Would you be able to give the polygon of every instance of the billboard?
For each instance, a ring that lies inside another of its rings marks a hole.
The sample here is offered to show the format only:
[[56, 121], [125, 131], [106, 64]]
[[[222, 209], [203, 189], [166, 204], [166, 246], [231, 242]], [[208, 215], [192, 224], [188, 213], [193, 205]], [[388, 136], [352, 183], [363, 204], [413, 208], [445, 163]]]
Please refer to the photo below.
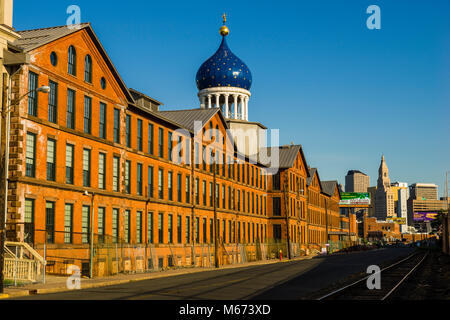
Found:
[[386, 219], [387, 222], [391, 223], [402, 224], [406, 224], [406, 218], [398, 217], [394, 217]]
[[414, 222], [426, 222], [435, 220], [438, 214], [437, 212], [414, 212], [414, 218], [413, 216]]
[[341, 194], [340, 192], [341, 198], [340, 205], [370, 205], [370, 194], [368, 193], [354, 193], [342, 192]]

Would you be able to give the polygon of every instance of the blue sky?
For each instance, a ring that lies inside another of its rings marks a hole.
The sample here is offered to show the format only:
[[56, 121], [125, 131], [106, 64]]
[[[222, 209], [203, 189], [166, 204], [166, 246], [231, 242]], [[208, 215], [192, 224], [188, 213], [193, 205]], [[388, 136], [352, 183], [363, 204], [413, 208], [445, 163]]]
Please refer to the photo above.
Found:
[[[381, 154], [385, 155], [392, 181], [437, 183], [443, 193], [445, 172], [450, 166], [450, 0], [296, 1], [104, 1], [49, 0], [42, 2], [14, 1], [14, 27], [18, 30], [63, 25], [67, 20], [66, 8], [73, 3], [81, 7], [82, 22], [90, 22], [119, 72], [128, 86], [142, 91], [164, 103], [164, 110], [199, 107], [194, 77], [202, 62], [214, 53], [220, 43], [221, 14], [227, 12], [230, 32], [227, 40], [231, 50], [249, 66], [253, 75], [252, 95], [249, 105], [249, 120], [258, 121], [270, 128], [280, 128], [281, 144], [302, 144], [309, 164], [318, 168], [322, 180], [337, 179], [342, 183], [348, 170], [358, 169], [371, 176], [371, 185], [375, 185]], [[373, 3], [381, 8], [381, 30], [368, 30], [366, 8]]]

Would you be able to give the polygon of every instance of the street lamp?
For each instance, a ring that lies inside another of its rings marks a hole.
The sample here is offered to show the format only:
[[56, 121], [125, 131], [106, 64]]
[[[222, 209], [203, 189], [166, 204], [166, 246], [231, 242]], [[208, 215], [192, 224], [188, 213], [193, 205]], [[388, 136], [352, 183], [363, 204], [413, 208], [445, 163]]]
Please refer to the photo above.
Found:
[[[10, 113], [12, 108], [20, 103], [20, 101], [29, 95], [30, 93], [35, 92], [50, 93], [50, 86], [42, 86], [36, 89], [30, 91], [18, 98], [12, 101], [11, 96], [11, 76], [9, 80], [8, 97], [8, 105], [3, 112], [6, 116], [6, 123], [5, 146], [4, 171], [4, 183], [3, 183], [5, 192], [4, 201], [4, 208], [2, 226], [1, 238], [2, 244], [0, 247], [0, 293], [3, 293], [3, 283], [4, 277], [3, 273], [4, 263], [4, 257], [6, 237], [6, 228], [7, 214], [8, 190], [9, 168], [9, 156], [10, 134]], [[0, 132], [0, 138], [1, 136], [1, 130]]]

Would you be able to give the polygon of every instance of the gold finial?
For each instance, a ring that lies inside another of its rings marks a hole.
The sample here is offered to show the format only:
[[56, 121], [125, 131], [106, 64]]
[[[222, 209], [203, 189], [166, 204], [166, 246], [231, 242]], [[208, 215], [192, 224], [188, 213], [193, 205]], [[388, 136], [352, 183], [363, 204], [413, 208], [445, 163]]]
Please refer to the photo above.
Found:
[[224, 37], [228, 35], [229, 34], [229, 30], [228, 27], [224, 24], [226, 24], [226, 14], [224, 13], [222, 17], [223, 17], [223, 25], [220, 29], [220, 34]]

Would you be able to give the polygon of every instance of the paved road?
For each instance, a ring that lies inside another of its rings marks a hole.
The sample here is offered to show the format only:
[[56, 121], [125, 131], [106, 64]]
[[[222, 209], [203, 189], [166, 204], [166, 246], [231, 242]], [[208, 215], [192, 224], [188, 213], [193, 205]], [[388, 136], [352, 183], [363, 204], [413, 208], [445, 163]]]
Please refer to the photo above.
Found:
[[105, 287], [18, 298], [20, 300], [36, 299], [43, 300], [49, 299], [56, 300], [78, 300], [149, 299], [166, 300], [170, 299], [197, 300], [209, 299], [226, 300], [261, 299], [273, 300], [278, 299], [286, 300], [293, 299], [299, 299], [353, 274], [365, 271], [370, 264], [378, 264], [405, 256], [413, 251], [409, 248], [391, 248], [372, 251], [337, 255], [325, 257], [316, 257], [312, 259], [270, 264], [241, 268], [226, 269], [154, 279]]

